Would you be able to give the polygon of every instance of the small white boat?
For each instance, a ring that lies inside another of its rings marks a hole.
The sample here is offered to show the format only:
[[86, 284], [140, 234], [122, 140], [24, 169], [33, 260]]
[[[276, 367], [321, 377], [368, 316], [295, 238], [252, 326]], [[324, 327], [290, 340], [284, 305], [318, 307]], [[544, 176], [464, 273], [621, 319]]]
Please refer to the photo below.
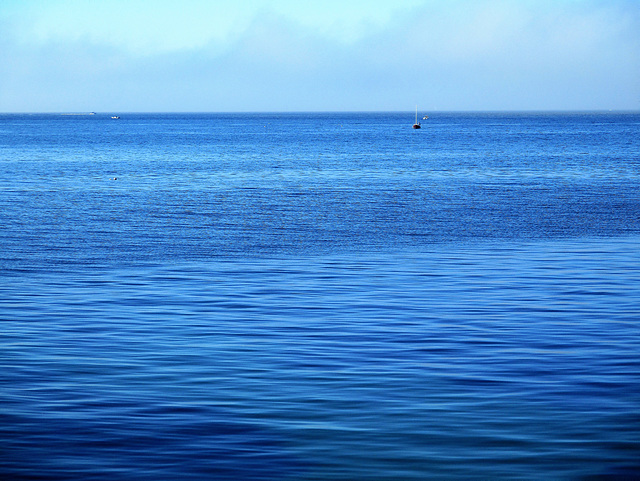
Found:
[[118, 116], [112, 116], [111, 119], [120, 119], [120, 117]]
[[428, 119], [428, 116], [424, 116], [423, 119], [424, 120]]

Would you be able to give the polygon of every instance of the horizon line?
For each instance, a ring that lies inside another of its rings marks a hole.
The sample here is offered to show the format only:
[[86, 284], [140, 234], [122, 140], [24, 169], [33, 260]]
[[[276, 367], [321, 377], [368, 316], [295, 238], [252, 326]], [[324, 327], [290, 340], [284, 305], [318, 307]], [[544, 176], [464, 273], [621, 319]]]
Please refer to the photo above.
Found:
[[[365, 114], [388, 113], [401, 113], [414, 112], [414, 110], [301, 110], [248, 111], [243, 110], [197, 111], [162, 110], [152, 111], [127, 111], [114, 109], [109, 111], [79, 111], [75, 110], [63, 111], [8, 111], [0, 112], [0, 115], [58, 115], [81, 116], [124, 114], [223, 114], [336, 114]], [[442, 109], [423, 109], [422, 112], [447, 113], [640, 113], [640, 109], [494, 109], [480, 109], [474, 110], [454, 109], [450, 110]]]

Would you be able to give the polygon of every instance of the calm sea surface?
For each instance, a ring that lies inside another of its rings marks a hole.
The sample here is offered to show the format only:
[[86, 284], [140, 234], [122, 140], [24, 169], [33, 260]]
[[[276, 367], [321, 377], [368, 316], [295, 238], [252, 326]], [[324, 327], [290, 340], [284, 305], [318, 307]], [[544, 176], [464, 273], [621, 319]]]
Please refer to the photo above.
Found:
[[203, 480], [640, 479], [640, 113], [434, 114], [414, 131], [412, 113], [364, 114], [121, 115], [120, 121], [106, 115], [0, 115], [0, 478], [16, 480]]

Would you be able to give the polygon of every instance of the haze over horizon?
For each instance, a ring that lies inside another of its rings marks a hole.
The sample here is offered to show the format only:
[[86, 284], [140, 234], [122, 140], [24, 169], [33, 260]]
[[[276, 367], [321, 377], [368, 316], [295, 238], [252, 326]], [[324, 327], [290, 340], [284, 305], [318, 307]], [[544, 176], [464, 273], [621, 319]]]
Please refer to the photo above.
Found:
[[0, 6], [0, 112], [245, 112], [288, 111], [410, 111], [417, 103], [422, 111], [495, 110], [640, 110], [640, 3], [636, 0], [397, 0], [393, 1], [329, 0], [320, 3], [286, 0], [246, 0], [241, 2], [185, 0], [179, 4], [162, 0], [105, 0], [100, 2], [77, 0], [4, 0]]

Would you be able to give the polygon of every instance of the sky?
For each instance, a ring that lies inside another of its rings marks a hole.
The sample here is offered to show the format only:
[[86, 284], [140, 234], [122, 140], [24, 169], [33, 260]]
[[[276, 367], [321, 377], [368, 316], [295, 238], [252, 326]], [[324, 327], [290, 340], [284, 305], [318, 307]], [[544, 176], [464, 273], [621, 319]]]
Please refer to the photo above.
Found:
[[585, 110], [640, 110], [640, 0], [179, 0], [0, 0], [0, 112], [179, 112], [410, 111], [418, 105], [421, 111]]

